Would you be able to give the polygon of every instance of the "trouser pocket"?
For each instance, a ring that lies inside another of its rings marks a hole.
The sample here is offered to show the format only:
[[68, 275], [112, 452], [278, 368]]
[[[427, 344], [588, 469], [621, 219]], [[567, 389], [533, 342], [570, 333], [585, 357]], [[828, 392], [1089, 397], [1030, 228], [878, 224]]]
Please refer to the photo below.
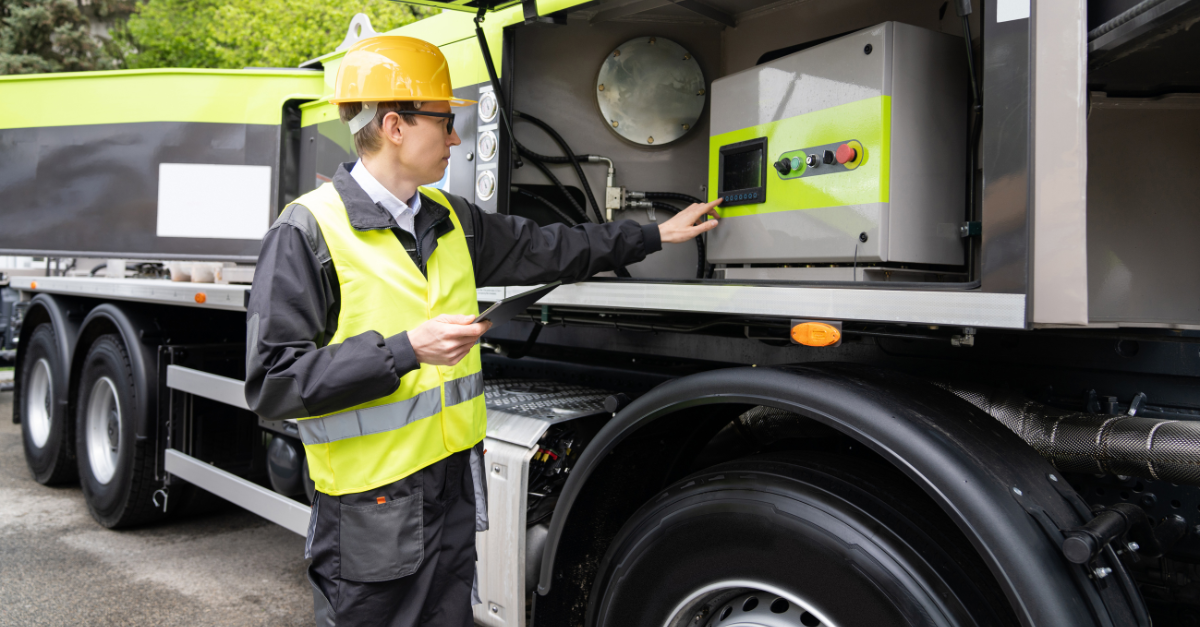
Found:
[[418, 488], [410, 495], [381, 503], [354, 505], [342, 504], [340, 514], [340, 536], [341, 578], [352, 581], [365, 582], [389, 581], [410, 575], [417, 571], [423, 559], [423, 540], [422, 491]]

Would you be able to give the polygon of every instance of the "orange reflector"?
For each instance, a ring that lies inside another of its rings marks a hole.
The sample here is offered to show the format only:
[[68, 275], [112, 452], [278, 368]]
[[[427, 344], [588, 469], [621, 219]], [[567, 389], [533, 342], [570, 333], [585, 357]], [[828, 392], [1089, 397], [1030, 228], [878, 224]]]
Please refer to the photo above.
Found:
[[37, 283], [38, 282], [35, 281], [31, 282], [31, 289], [37, 289]]
[[206, 303], [206, 293], [200, 292], [195, 294], [194, 299], [196, 303], [201, 304]]
[[830, 346], [839, 342], [841, 334], [839, 330], [831, 325], [819, 322], [804, 322], [794, 326], [791, 331], [791, 336], [797, 343], [808, 346], [817, 347]]
[[386, 503], [386, 497], [382, 496], [378, 496], [380, 497], [377, 497], [377, 504], [382, 504]]

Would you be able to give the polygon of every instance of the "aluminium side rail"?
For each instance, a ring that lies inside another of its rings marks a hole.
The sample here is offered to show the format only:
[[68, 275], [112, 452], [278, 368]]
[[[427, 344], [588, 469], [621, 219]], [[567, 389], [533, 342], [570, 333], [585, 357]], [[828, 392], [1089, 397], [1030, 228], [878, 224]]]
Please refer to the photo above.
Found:
[[[627, 281], [594, 281], [561, 286], [538, 303], [553, 306], [594, 307], [619, 310], [644, 310], [794, 318], [815, 318], [990, 328], [1024, 329], [1027, 323], [1025, 294], [986, 293], [975, 290], [903, 290], [871, 288], [653, 282]], [[151, 279], [107, 279], [84, 277], [12, 277], [12, 287], [25, 292], [38, 292], [239, 311], [244, 311], [249, 286], [175, 282]], [[493, 302], [502, 297], [530, 290], [530, 285], [501, 288], [480, 288], [478, 299], [483, 302]]]

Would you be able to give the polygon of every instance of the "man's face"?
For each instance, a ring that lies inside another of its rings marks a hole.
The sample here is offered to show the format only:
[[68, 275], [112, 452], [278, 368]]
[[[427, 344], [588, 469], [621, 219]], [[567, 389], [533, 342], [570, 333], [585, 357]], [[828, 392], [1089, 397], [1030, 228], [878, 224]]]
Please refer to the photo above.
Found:
[[[397, 164], [410, 179], [421, 185], [435, 183], [441, 179], [449, 163], [451, 147], [462, 144], [457, 132], [446, 133], [446, 118], [416, 115], [416, 126], [410, 126], [401, 120], [395, 120], [404, 137], [396, 152]], [[420, 111], [450, 113], [451, 109], [447, 102], [425, 102]]]

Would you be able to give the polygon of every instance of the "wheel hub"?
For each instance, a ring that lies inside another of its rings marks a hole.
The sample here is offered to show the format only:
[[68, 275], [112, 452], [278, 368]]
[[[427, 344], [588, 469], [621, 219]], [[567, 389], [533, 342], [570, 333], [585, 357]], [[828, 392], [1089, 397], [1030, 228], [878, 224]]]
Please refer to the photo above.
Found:
[[49, 362], [43, 357], [36, 362], [30, 372], [30, 381], [28, 389], [29, 400], [24, 416], [32, 444], [39, 449], [45, 446], [50, 436], [54, 397], [53, 380]]
[[663, 627], [838, 627], [799, 595], [765, 583], [739, 580], [714, 583], [694, 592], [678, 605]]
[[773, 594], [756, 591], [742, 595], [720, 606], [714, 613], [712, 620], [708, 623], [708, 627], [817, 627], [825, 624], [813, 614], [785, 598]]
[[98, 379], [93, 385], [89, 393], [85, 412], [86, 424], [85, 438], [89, 467], [95, 480], [102, 485], [110, 482], [115, 474], [120, 457], [121, 447], [121, 409], [115, 386], [112, 380], [105, 376]]

